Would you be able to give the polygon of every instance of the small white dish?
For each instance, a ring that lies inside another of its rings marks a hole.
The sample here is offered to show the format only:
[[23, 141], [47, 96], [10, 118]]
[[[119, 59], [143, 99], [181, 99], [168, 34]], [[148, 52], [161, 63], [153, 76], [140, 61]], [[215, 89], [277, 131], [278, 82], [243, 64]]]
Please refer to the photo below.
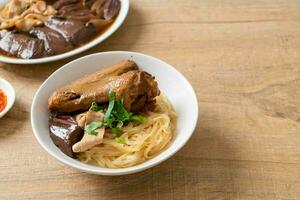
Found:
[[[196, 95], [190, 83], [185, 79], [183, 75], [170, 65], [156, 58], [139, 53], [129, 52], [107, 52], [103, 53], [99, 53], [83, 57], [73, 61], [65, 65], [53, 73], [42, 85], [35, 94], [31, 109], [31, 122], [34, 134], [41, 146], [51, 155], [63, 163], [77, 169], [90, 173], [102, 175], [121, 175], [135, 173], [154, 166], [169, 158], [185, 145], [191, 136], [197, 123], [198, 115], [198, 105]], [[160, 89], [168, 98], [174, 107], [178, 114], [177, 128], [173, 135], [173, 140], [168, 148], [155, 157], [147, 161], [136, 166], [126, 168], [116, 169], [103, 168], [82, 163], [69, 157], [63, 153], [55, 146], [50, 137], [48, 122], [49, 115], [48, 106], [48, 99], [53, 92], [60, 87], [83, 76], [94, 72], [102, 68], [110, 66], [124, 59], [131, 59], [136, 62], [141, 69], [155, 76]]]
[[[79, 47], [65, 53], [57, 55], [42, 58], [30, 59], [24, 59], [5, 56], [0, 55], [0, 62], [10, 63], [15, 64], [30, 64], [45, 63], [64, 59], [73, 56], [89, 49], [99, 44], [105, 40], [109, 37], [121, 26], [125, 19], [128, 13], [129, 9], [129, 0], [120, 0], [121, 4], [121, 6], [119, 14], [113, 23], [106, 31], [96, 38], [85, 44]], [[5, 3], [9, 1], [10, 0], [0, 0], [0, 7], [4, 5]]]
[[14, 89], [10, 83], [4, 79], [2, 78], [0, 78], [0, 89], [4, 92], [7, 97], [7, 104], [5, 108], [1, 113], [0, 111], [0, 118], [1, 118], [10, 110], [13, 105], [15, 101], [15, 93]]

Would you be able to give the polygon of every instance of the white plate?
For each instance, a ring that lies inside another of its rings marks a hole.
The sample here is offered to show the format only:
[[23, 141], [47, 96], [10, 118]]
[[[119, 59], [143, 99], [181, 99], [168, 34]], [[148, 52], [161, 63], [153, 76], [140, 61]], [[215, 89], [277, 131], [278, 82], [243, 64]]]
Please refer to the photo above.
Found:
[[0, 111], [0, 118], [1, 118], [10, 110], [14, 103], [15, 99], [15, 92], [12, 86], [9, 82], [4, 79], [0, 78], [0, 89], [4, 92], [7, 97], [7, 104], [5, 108], [1, 113]]
[[[196, 95], [190, 83], [176, 70], [168, 64], [156, 58], [139, 53], [129, 52], [105, 52], [86, 56], [71, 62], [62, 67], [55, 72], [44, 82], [35, 95], [32, 105], [31, 112], [31, 122], [34, 134], [38, 141], [47, 152], [60, 161], [65, 164], [80, 170], [90, 173], [105, 175], [120, 175], [133, 173], [141, 171], [156, 165], [165, 160], [181, 149], [191, 136], [197, 123], [198, 115], [198, 107]], [[88, 165], [71, 158], [60, 151], [53, 143], [49, 136], [48, 123], [48, 119], [49, 115], [47, 106], [48, 100], [53, 91], [62, 86], [83, 76], [94, 72], [104, 67], [110, 66], [124, 59], [131, 59], [137, 63], [140, 68], [154, 75], [162, 92], [166, 95], [178, 113], [178, 119], [177, 128], [174, 134], [172, 144], [164, 151], [155, 157], [139, 165], [122, 169], [111, 169]]]
[[[86, 43], [86, 44], [65, 53], [53, 56], [46, 57], [42, 58], [30, 59], [23, 59], [10, 57], [6, 56], [1, 56], [0, 54], [0, 60], [1, 62], [17, 64], [30, 64], [45, 63], [63, 59], [73, 56], [89, 49], [99, 44], [113, 34], [121, 25], [124, 21], [128, 13], [129, 7], [129, 0], [120, 0], [121, 4], [121, 6], [120, 11], [118, 16], [110, 27], [102, 34], [90, 42]], [[0, 0], [0, 7], [6, 2], [9, 0]]]

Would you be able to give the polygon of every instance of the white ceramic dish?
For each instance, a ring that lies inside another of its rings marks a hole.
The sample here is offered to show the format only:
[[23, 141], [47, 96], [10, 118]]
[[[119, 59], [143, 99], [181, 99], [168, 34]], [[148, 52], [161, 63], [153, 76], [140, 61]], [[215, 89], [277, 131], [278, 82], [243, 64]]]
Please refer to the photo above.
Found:
[[0, 89], [6, 94], [7, 98], [7, 104], [5, 108], [1, 113], [0, 111], [0, 118], [1, 118], [10, 110], [13, 105], [15, 101], [15, 93], [14, 89], [10, 83], [4, 79], [2, 78], [0, 78]]
[[[30, 64], [45, 63], [63, 59], [73, 56], [89, 49], [99, 44], [110, 36], [121, 26], [125, 19], [128, 13], [129, 7], [129, 0], [120, 0], [121, 4], [121, 8], [118, 16], [110, 27], [102, 34], [90, 42], [86, 43], [86, 44], [68, 52], [61, 54], [53, 56], [43, 58], [29, 59], [23, 59], [10, 57], [6, 56], [1, 56], [0, 54], [0, 62], [10, 63], [17, 64]], [[5, 3], [9, 0], [0, 0], [0, 7]]]
[[[65, 164], [80, 170], [90, 173], [104, 175], [120, 175], [133, 173], [141, 171], [156, 165], [167, 159], [181, 149], [191, 136], [197, 123], [198, 115], [198, 107], [196, 95], [190, 83], [176, 70], [168, 64], [156, 58], [139, 53], [129, 52], [105, 52], [86, 56], [73, 61], [65, 65], [52, 74], [42, 85], [37, 92], [33, 100], [31, 111], [31, 122], [34, 134], [40, 144], [47, 152], [60, 161]], [[65, 155], [54, 145], [49, 135], [48, 124], [49, 113], [47, 107], [48, 99], [52, 92], [58, 88], [85, 75], [116, 63], [124, 59], [131, 59], [135, 61], [141, 69], [146, 71], [155, 76], [161, 91], [168, 97], [178, 114], [178, 119], [177, 128], [174, 134], [172, 144], [164, 151], [155, 157], [143, 163], [136, 166], [122, 169], [113, 169], [103, 168], [82, 163]]]

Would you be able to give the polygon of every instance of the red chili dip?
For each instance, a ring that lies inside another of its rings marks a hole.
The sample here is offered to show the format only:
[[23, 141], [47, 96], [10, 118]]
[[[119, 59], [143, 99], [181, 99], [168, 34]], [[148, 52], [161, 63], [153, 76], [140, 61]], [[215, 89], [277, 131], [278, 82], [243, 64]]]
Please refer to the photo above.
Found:
[[3, 90], [0, 89], [0, 112], [2, 112], [5, 108], [7, 105], [7, 97]]

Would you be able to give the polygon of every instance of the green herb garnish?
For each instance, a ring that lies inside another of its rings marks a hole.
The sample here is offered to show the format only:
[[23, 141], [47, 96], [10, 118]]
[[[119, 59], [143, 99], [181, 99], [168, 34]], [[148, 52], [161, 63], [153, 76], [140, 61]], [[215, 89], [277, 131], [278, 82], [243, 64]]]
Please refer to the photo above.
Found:
[[125, 98], [125, 96], [124, 93], [121, 97], [120, 101], [122, 105], [123, 105]]
[[125, 138], [120, 137], [116, 137], [115, 140], [116, 142], [120, 144], [124, 144], [125, 142]]
[[101, 107], [96, 104], [98, 103], [94, 102], [93, 102], [90, 108], [91, 111], [97, 112], [101, 110]]
[[115, 101], [115, 92], [111, 91], [109, 94], [109, 103], [106, 113], [105, 112], [104, 122], [108, 121], [108, 120], [110, 117], [112, 111], [114, 107]]
[[97, 134], [96, 129], [100, 128], [100, 126], [101, 128], [103, 124], [100, 122], [91, 122], [91, 123], [86, 125], [84, 129], [85, 132], [91, 135], [93, 135], [97, 136], [98, 132]]
[[113, 134], [117, 137], [121, 136], [121, 135], [122, 132], [120, 128], [116, 127], [111, 129]]
[[145, 121], [145, 117], [140, 115], [136, 115], [130, 112], [126, 111], [126, 110], [123, 106], [124, 99], [124, 95], [123, 94], [120, 100], [116, 100], [116, 95], [114, 91], [109, 92], [109, 104], [105, 114], [104, 121], [104, 125], [107, 127], [113, 128], [117, 128], [121, 129], [124, 123], [131, 122], [135, 122], [142, 123]]
[[[119, 100], [116, 99], [116, 93], [112, 90], [109, 94], [109, 103], [107, 109], [103, 109], [105, 113], [104, 117], [104, 121], [103, 124], [99, 122], [91, 122], [93, 123], [87, 125], [85, 129], [86, 132], [93, 135], [95, 132], [97, 135], [96, 129], [101, 127], [103, 125], [104, 127], [111, 128], [112, 132], [117, 138], [121, 136], [122, 132], [122, 128], [125, 123], [132, 122], [142, 123], [145, 122], [146, 118], [144, 116], [140, 115], [136, 115], [130, 112], [126, 111], [126, 110], [123, 106], [124, 100], [125, 98], [123, 94]], [[91, 108], [89, 109], [93, 111], [97, 111], [101, 110], [101, 108], [97, 103], [93, 102]]]
[[140, 115], [134, 115], [130, 116], [130, 121], [135, 121], [136, 122], [143, 123], [147, 120], [146, 119], [144, 116]]

